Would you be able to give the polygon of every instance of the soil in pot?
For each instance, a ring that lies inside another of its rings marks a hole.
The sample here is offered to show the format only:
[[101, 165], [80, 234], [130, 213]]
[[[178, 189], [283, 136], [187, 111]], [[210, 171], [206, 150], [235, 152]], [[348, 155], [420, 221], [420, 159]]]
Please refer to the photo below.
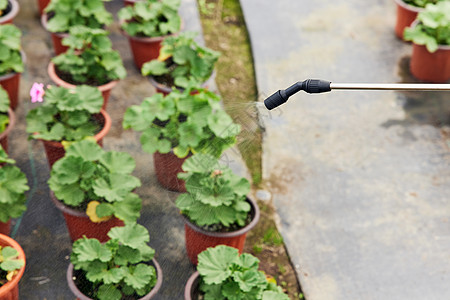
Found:
[[9, 237], [5, 235], [0, 234], [0, 246], [8, 246], [12, 247], [17, 250], [19, 254], [18, 258], [23, 260], [25, 264], [12, 279], [12, 280], [0, 287], [0, 300], [15, 300], [19, 299], [19, 293], [18, 284], [22, 277], [25, 270], [26, 258], [25, 254], [22, 248], [16, 241]]

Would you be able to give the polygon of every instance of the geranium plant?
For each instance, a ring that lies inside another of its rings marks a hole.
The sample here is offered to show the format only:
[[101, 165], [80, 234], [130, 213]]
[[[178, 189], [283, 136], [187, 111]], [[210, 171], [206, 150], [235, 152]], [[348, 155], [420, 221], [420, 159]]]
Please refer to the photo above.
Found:
[[92, 222], [100, 222], [105, 221], [114, 216], [126, 222], [135, 222], [140, 213], [142, 199], [132, 191], [141, 185], [140, 180], [131, 174], [135, 167], [135, 161], [127, 152], [105, 151], [98, 144], [91, 140], [84, 140], [72, 143], [66, 148], [65, 156], [53, 165], [48, 182], [50, 188], [58, 199], [68, 206], [86, 212]]
[[441, 1], [448, 1], [446, 0], [403, 0], [405, 3], [410, 5], [423, 8], [424, 7], [428, 4], [435, 4]]
[[71, 27], [79, 25], [83, 25], [92, 28], [101, 28], [112, 23], [113, 19], [112, 15], [104, 8], [104, 2], [108, 2], [112, 0], [80, 0], [76, 1], [70, 0], [52, 0], [45, 9], [45, 13], [49, 14], [51, 17], [48, 22], [47, 29], [51, 32], [68, 32]]
[[86, 84], [94, 86], [98, 86], [114, 80], [126, 78], [126, 71], [119, 53], [112, 49], [112, 44], [108, 36], [108, 32], [102, 29], [92, 29], [85, 26], [72, 26], [69, 31], [70, 35], [62, 40], [62, 44], [69, 47], [67, 51], [53, 58], [52, 61], [55, 64], [57, 71], [62, 72], [62, 77], [68, 82], [74, 84]]
[[428, 51], [432, 53], [436, 51], [440, 45], [450, 45], [450, 1], [441, 1], [436, 4], [430, 4], [426, 5], [425, 9], [419, 13], [417, 17], [418, 23], [413, 27], [405, 29], [404, 36], [405, 40], [413, 42], [418, 45], [425, 45]]
[[7, 127], [9, 123], [9, 117], [8, 112], [10, 105], [9, 97], [7, 92], [0, 86], [0, 133], [2, 133]]
[[121, 28], [127, 32], [130, 36], [151, 37], [155, 37], [162, 36], [178, 32], [180, 29], [181, 23], [181, 19], [178, 13], [181, 1], [179, 0], [146, 0], [137, 2], [133, 5], [127, 6], [121, 9], [118, 13], [118, 17], [122, 21]]
[[[120, 227], [114, 227], [108, 232], [108, 236], [112, 239], [102, 245], [97, 239], [89, 239], [85, 237], [74, 242], [71, 256], [71, 260], [75, 270], [80, 270], [80, 275], [75, 276], [75, 284], [79, 276], [83, 277], [89, 281], [92, 285], [84, 285], [78, 287], [85, 295], [93, 299], [108, 300], [131, 299], [137, 299], [149, 293], [155, 285], [157, 280], [156, 270], [150, 263], [154, 256], [155, 251], [147, 244], [150, 238], [147, 229], [141, 225], [135, 223]], [[131, 298], [122, 298], [127, 296], [131, 296]]]
[[29, 111], [26, 117], [27, 124], [26, 131], [30, 134], [30, 138], [57, 141], [74, 141], [93, 136], [101, 130], [101, 125], [93, 116], [99, 113], [103, 104], [103, 98], [101, 93], [97, 88], [85, 85], [77, 86], [73, 91], [63, 87], [49, 86], [44, 91], [43, 84], [35, 83], [30, 92], [33, 102], [43, 102], [41, 105]]
[[247, 202], [246, 197], [250, 190], [250, 184], [248, 180], [233, 173], [229, 167], [220, 164], [216, 158], [208, 154], [195, 154], [183, 163], [182, 168], [186, 173], [179, 173], [178, 177], [185, 180], [187, 193], [180, 194], [176, 201], [176, 205], [187, 218], [195, 224], [211, 231], [231, 231], [244, 226], [248, 223], [248, 219], [251, 208], [250, 204]]
[[0, 76], [3, 75], [14, 72], [19, 73], [23, 72], [24, 66], [21, 55], [21, 31], [16, 26], [9, 24], [0, 25]]
[[149, 75], [154, 76], [156, 80], [169, 86], [174, 86], [186, 88], [192, 81], [200, 85], [206, 81], [212, 74], [214, 66], [220, 55], [220, 53], [206, 47], [199, 45], [194, 39], [198, 33], [192, 32], [186, 32], [176, 36], [171, 36], [166, 38], [163, 42], [158, 59], [152, 60], [144, 64], [142, 68], [142, 74], [146, 76]]
[[8, 0], [0, 0], [0, 16], [2, 15], [4, 10], [6, 9], [8, 4]]
[[0, 165], [4, 165], [0, 169], [0, 222], [6, 223], [11, 218], [16, 218], [22, 215], [22, 214], [26, 209], [26, 202], [25, 191], [29, 190], [28, 182], [26, 176], [19, 168], [15, 166], [15, 160], [9, 158], [7, 154], [0, 145]]
[[13, 276], [17, 274], [19, 270], [23, 267], [25, 263], [23, 259], [19, 259], [18, 256], [19, 254], [17, 250], [9, 246], [4, 247], [0, 246], [0, 287], [7, 283], [7, 282], [12, 280]]
[[250, 254], [244, 253], [240, 255], [237, 249], [224, 245], [220, 245], [213, 248], [209, 248], [198, 255], [198, 264], [197, 269], [200, 275], [201, 280], [200, 289], [204, 294], [204, 299], [225, 300], [225, 299], [242, 300], [246, 299], [263, 300], [289, 300], [289, 298], [277, 284], [265, 276], [264, 272], [258, 270], [259, 264], [259, 260]]
[[240, 126], [234, 123], [230, 116], [220, 107], [220, 99], [216, 93], [190, 85], [185, 91], [174, 90], [166, 96], [158, 93], [144, 100], [141, 105], [135, 105], [128, 108], [124, 116], [123, 127], [143, 132], [140, 140], [144, 151], [151, 153], [158, 152], [167, 153], [173, 149], [174, 154], [181, 158], [185, 157], [191, 153], [209, 153], [217, 157], [227, 148], [236, 143], [236, 136], [240, 130]]

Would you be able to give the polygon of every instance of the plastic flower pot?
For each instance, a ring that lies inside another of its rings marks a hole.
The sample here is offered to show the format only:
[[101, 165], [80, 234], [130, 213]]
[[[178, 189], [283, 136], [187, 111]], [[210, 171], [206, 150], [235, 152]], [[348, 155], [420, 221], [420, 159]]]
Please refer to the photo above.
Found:
[[198, 298], [199, 290], [198, 292], [199, 284], [199, 272], [195, 271], [189, 278], [185, 286], [184, 295], [184, 299], [187, 300], [197, 300]]
[[396, 4], [397, 10], [397, 15], [396, 19], [395, 32], [398, 38], [402, 39], [403, 41], [403, 37], [404, 29], [412, 24], [416, 18], [418, 13], [424, 9], [419, 7], [418, 7], [407, 4], [402, 0], [394, 0]]
[[185, 237], [187, 254], [192, 264], [197, 265], [198, 262], [197, 257], [200, 253], [210, 247], [214, 247], [218, 245], [225, 245], [236, 248], [242, 253], [246, 238], [246, 234], [258, 223], [260, 216], [259, 208], [255, 201], [247, 197], [247, 201], [251, 204], [251, 222], [239, 230], [228, 232], [215, 232], [207, 231], [189, 221], [188, 218], [184, 217], [185, 223]]
[[0, 76], [0, 84], [7, 92], [10, 99], [10, 107], [14, 110], [15, 110], [18, 104], [19, 88], [21, 73], [17, 73], [13, 72], [15, 73], [9, 73], [2, 76]]
[[[86, 296], [79, 290], [74, 281], [75, 276], [74, 273], [77, 272], [73, 267], [73, 264], [69, 264], [66, 275], [67, 282], [72, 293], [76, 296], [78, 300], [93, 300]], [[150, 292], [146, 295], [137, 300], [147, 300], [152, 298], [156, 295], [160, 288], [162, 284], [163, 276], [162, 270], [158, 262], [154, 259], [152, 259], [151, 264], [155, 267], [157, 275], [157, 280], [156, 284]]]
[[69, 36], [69, 34], [64, 32], [58, 32], [56, 33], [48, 31], [47, 27], [48, 15], [44, 13], [42, 14], [41, 12], [41, 22], [43, 27], [50, 33], [53, 45], [54, 51], [56, 56], [67, 51], [68, 47], [63, 45], [62, 43], [62, 39], [68, 36]]
[[[25, 270], [25, 263], [24, 265], [12, 279], [12, 280], [0, 287], [0, 300], [15, 300], [19, 299], [19, 291], [18, 286], [19, 282], [22, 277]], [[0, 246], [9, 246], [17, 250], [19, 254], [19, 259], [22, 259], [26, 264], [26, 259], [25, 254], [21, 246], [14, 240], [6, 235], [0, 234]]]
[[38, 3], [39, 13], [41, 16], [44, 12], [44, 10], [48, 4], [49, 4], [50, 0], [39, 0], [37, 1]]
[[112, 227], [124, 226], [124, 222], [117, 218], [113, 217], [105, 222], [95, 223], [90, 220], [86, 213], [71, 208], [65, 205], [55, 197], [54, 193], [51, 190], [50, 197], [52, 201], [59, 210], [63, 213], [69, 233], [71, 240], [74, 241], [85, 236], [88, 238], [93, 238], [97, 239], [101, 242], [105, 242], [109, 240], [107, 234]]
[[11, 220], [10, 220], [6, 222], [0, 222], [0, 234], [6, 235], [9, 236], [11, 231]]
[[9, 109], [8, 113], [9, 119], [9, 123], [5, 130], [0, 134], [0, 144], [7, 153], [8, 153], [8, 136], [15, 124], [15, 114], [12, 109]]
[[[53, 62], [50, 62], [47, 70], [50, 77], [53, 82], [59, 86], [61, 86], [67, 88], [72, 89], [76, 87], [76, 85], [72, 84], [69, 83], [60, 78], [56, 72], [55, 66]], [[110, 93], [112, 89], [118, 82], [118, 80], [114, 80], [107, 83], [103, 85], [97, 87], [102, 93], [103, 99], [104, 97], [104, 102], [102, 108], [102, 109], [106, 110], [106, 108], [110, 94]]]
[[172, 191], [181, 192], [186, 192], [185, 184], [184, 180], [178, 178], [177, 175], [178, 173], [183, 172], [182, 165], [189, 156], [183, 158], [179, 158], [172, 152], [162, 154], [164, 153], [155, 152], [153, 155], [153, 159], [155, 170], [157, 177], [158, 181], [163, 187]]
[[15, 18], [19, 11], [19, 3], [15, 0], [8, 0], [8, 5], [6, 9], [6, 14], [0, 17], [0, 25], [5, 24], [11, 24], [13, 23], [13, 19]]
[[419, 45], [413, 43], [412, 55], [410, 62], [410, 71], [414, 77], [423, 81], [429, 82], [440, 83], [444, 83], [450, 80], [450, 46], [439, 46], [437, 51], [431, 53], [427, 50], [425, 46]]
[[[41, 140], [44, 146], [50, 168], [51, 168], [54, 163], [65, 155], [65, 151], [64, 147], [61, 142], [44, 140]], [[106, 111], [102, 109], [100, 113], [93, 116], [102, 123], [103, 127], [101, 131], [94, 136], [95, 139], [100, 146], [104, 145], [103, 144], [103, 139], [110, 129], [112, 123], [111, 119], [109, 115]]]

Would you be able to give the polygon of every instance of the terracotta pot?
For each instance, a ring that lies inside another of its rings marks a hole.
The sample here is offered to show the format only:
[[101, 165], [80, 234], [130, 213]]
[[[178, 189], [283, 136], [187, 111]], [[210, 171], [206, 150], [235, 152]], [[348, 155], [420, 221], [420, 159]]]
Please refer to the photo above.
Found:
[[196, 300], [198, 299], [199, 289], [199, 280], [200, 282], [199, 272], [195, 271], [189, 278], [185, 286], [184, 295], [184, 299], [187, 300]]
[[158, 181], [163, 187], [172, 191], [181, 192], [186, 192], [185, 181], [177, 177], [177, 174], [183, 172], [182, 165], [189, 156], [183, 158], [179, 158], [172, 152], [162, 154], [164, 153], [155, 152], [153, 155], [154, 166]]
[[[53, 141], [41, 140], [44, 146], [50, 168], [51, 168], [54, 163], [65, 155], [65, 151], [63, 146], [61, 142]], [[108, 113], [102, 109], [100, 113], [93, 116], [103, 122], [103, 127], [101, 131], [94, 136], [95, 139], [100, 146], [104, 145], [103, 144], [103, 139], [109, 131], [111, 127], [112, 122], [110, 117]]]
[[10, 9], [9, 10], [9, 12], [5, 15], [0, 17], [0, 25], [3, 24], [11, 24], [13, 23], [13, 19], [15, 18], [19, 11], [19, 3], [15, 0], [8, 0], [8, 5], [6, 10]]
[[44, 10], [46, 7], [50, 2], [50, 0], [38, 0], [39, 15], [40, 14], [41, 16], [44, 12]]
[[[76, 87], [76, 85], [71, 84], [61, 79], [56, 73], [55, 66], [53, 62], [50, 62], [47, 70], [50, 77], [53, 82], [59, 86], [61, 86], [67, 88], [72, 89]], [[107, 83], [103, 85], [97, 87], [102, 93], [103, 99], [104, 97], [104, 102], [102, 108], [102, 109], [106, 110], [106, 108], [110, 94], [110, 93], [112, 89], [118, 82], [118, 80], [114, 80]]]
[[9, 236], [11, 231], [11, 220], [10, 220], [6, 222], [0, 222], [0, 234], [6, 235]]
[[[157, 259], [153, 259], [150, 264], [155, 267], [157, 276], [157, 280], [156, 284], [150, 292], [146, 295], [138, 299], [139, 300], [147, 300], [152, 298], [156, 295], [160, 288], [162, 284], [163, 276], [162, 270], [159, 264], [156, 260]], [[73, 280], [74, 274], [73, 265], [71, 262], [67, 270], [66, 277], [69, 287], [72, 292], [77, 298], [79, 300], [92, 300], [92, 299], [84, 295], [78, 288], [75, 284]]]
[[54, 51], [56, 56], [67, 51], [68, 47], [63, 45], [62, 43], [62, 39], [69, 36], [69, 34], [65, 32], [60, 32], [56, 33], [48, 31], [47, 26], [48, 19], [48, 15], [44, 13], [45, 14], [41, 14], [41, 22], [44, 28], [50, 33], [53, 45]]
[[402, 0], [394, 0], [396, 4], [397, 8], [397, 16], [395, 28], [395, 32], [398, 38], [402, 39], [403, 41], [403, 37], [404, 29], [412, 24], [416, 18], [418, 13], [424, 9], [419, 7], [418, 7], [407, 4]]
[[413, 43], [412, 55], [410, 62], [410, 70], [413, 76], [423, 81], [437, 83], [444, 83], [450, 80], [450, 46], [440, 46], [436, 52], [432, 53], [428, 52], [425, 46], [419, 45]]
[[[172, 90], [172, 87], [167, 86], [156, 81], [154, 77], [152, 76], [148, 76], [150, 83], [155, 87], [156, 91], [156, 92], [161, 93], [164, 95], [168, 95]], [[210, 76], [208, 80], [201, 85], [201, 87], [206, 89], [211, 85], [214, 80], [215, 76], [215, 72], [214, 70], [211, 76]], [[183, 90], [182, 88], [178, 88], [178, 90], [182, 91]]]
[[[0, 287], [0, 300], [15, 300], [19, 299], [19, 291], [18, 286], [19, 282], [22, 277], [25, 270], [25, 264], [12, 279], [12, 280], [8, 282], [4, 285]], [[19, 255], [19, 259], [22, 259], [26, 264], [26, 257], [24, 252], [20, 245], [14, 240], [6, 235], [0, 234], [0, 246], [8, 246], [12, 247], [18, 251]]]
[[158, 37], [137, 37], [131, 36], [123, 30], [122, 31], [123, 35], [127, 36], [133, 55], [134, 62], [136, 66], [139, 70], [141, 69], [143, 64], [151, 60], [158, 58], [162, 42], [166, 36]]
[[0, 144], [7, 153], [8, 153], [8, 136], [15, 124], [15, 115], [12, 109], [10, 108], [8, 112], [9, 118], [9, 123], [5, 130], [0, 135]]
[[0, 84], [7, 92], [10, 99], [10, 107], [14, 110], [15, 110], [18, 104], [19, 89], [21, 73], [10, 73], [2, 76], [0, 76]]
[[214, 247], [218, 245], [227, 245], [238, 249], [240, 254], [242, 253], [245, 242], [247, 232], [251, 230], [258, 222], [260, 217], [260, 213], [258, 205], [251, 199], [247, 197], [247, 201], [250, 203], [252, 208], [250, 212], [252, 217], [252, 219], [250, 223], [244, 227], [236, 231], [230, 232], [213, 232], [207, 231], [199, 227], [188, 220], [188, 218], [184, 217], [185, 223], [185, 237], [187, 254], [192, 264], [197, 265], [198, 261], [197, 258], [198, 254], [210, 247]]
[[52, 201], [59, 210], [61, 210], [65, 219], [71, 240], [74, 241], [85, 236], [89, 238], [95, 238], [102, 242], [107, 242], [110, 238], [106, 235], [112, 227], [124, 226], [124, 222], [117, 218], [113, 217], [108, 220], [103, 222], [97, 223], [92, 222], [86, 214], [86, 213], [73, 209], [65, 205], [60, 201], [56, 197], [52, 191], [50, 191], [50, 197]]

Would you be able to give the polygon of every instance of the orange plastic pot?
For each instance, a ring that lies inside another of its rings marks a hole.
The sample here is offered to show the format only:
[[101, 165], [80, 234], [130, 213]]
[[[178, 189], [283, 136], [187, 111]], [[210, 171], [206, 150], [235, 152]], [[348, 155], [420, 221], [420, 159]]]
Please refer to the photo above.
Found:
[[153, 160], [156, 174], [158, 181], [163, 187], [172, 191], [181, 192], [186, 192], [185, 181], [177, 177], [178, 173], [183, 172], [182, 165], [189, 156], [183, 158], [179, 158], [172, 152], [167, 153], [163, 153], [155, 152], [153, 155]]
[[15, 110], [18, 104], [19, 89], [21, 73], [11, 73], [0, 76], [0, 85], [5, 89], [8, 94], [10, 101], [10, 107], [14, 110]]
[[[157, 281], [155, 285], [151, 291], [146, 295], [136, 300], [148, 300], [154, 297], [160, 289], [162, 284], [163, 276], [162, 270], [159, 264], [156, 259], [152, 259], [151, 264], [155, 267], [156, 271]], [[92, 300], [92, 299], [84, 295], [78, 288], [73, 280], [74, 276], [74, 268], [72, 262], [67, 269], [66, 277], [69, 287], [72, 292], [77, 298], [77, 300]]]
[[402, 0], [395, 0], [395, 1], [397, 8], [397, 15], [396, 19], [395, 32], [398, 38], [402, 39], [403, 41], [403, 37], [404, 29], [412, 24], [416, 18], [418, 13], [424, 9], [419, 7], [418, 7], [407, 4]]
[[188, 218], [184, 217], [185, 223], [185, 238], [187, 255], [192, 264], [197, 265], [198, 262], [197, 257], [200, 253], [210, 247], [214, 247], [218, 245], [226, 245], [238, 249], [240, 254], [242, 253], [246, 238], [246, 234], [258, 223], [260, 216], [259, 206], [251, 199], [247, 197], [247, 201], [251, 204], [251, 222], [242, 228], [238, 230], [230, 232], [213, 232], [207, 231], [199, 227], [188, 220]]
[[38, 0], [37, 3], [38, 1], [38, 6], [40, 15], [42, 15], [44, 12], [44, 10], [46, 7], [50, 2], [50, 0]]
[[0, 234], [6, 235], [9, 236], [11, 231], [11, 220], [10, 220], [6, 222], [0, 222]]
[[4, 150], [8, 153], [8, 136], [15, 124], [15, 114], [11, 108], [10, 108], [8, 112], [9, 119], [9, 123], [5, 130], [0, 134], [0, 144]]
[[65, 219], [71, 240], [74, 241], [85, 236], [88, 238], [93, 238], [97, 239], [101, 242], [107, 242], [109, 238], [107, 234], [111, 228], [116, 227], [124, 226], [124, 222], [121, 220], [114, 217], [108, 220], [103, 222], [97, 223], [92, 222], [86, 214], [86, 213], [75, 210], [65, 205], [55, 197], [54, 193], [51, 190], [50, 197], [52, 201], [58, 209], [62, 212]]
[[67, 51], [68, 47], [62, 44], [62, 39], [68, 36], [69, 36], [69, 34], [65, 32], [60, 32], [56, 33], [48, 31], [47, 26], [48, 19], [48, 15], [44, 13], [43, 15], [41, 12], [41, 22], [43, 27], [50, 33], [54, 50], [56, 56]]
[[5, 24], [12, 24], [14, 19], [18, 13], [19, 11], [19, 5], [17, 1], [15, 0], [8, 0], [8, 5], [6, 9], [7, 13], [3, 16], [0, 17], [0, 25]]
[[[65, 151], [64, 147], [61, 142], [44, 140], [41, 140], [43, 144], [46, 154], [50, 168], [51, 168], [54, 163], [65, 155]], [[100, 113], [93, 116], [102, 123], [103, 123], [103, 127], [101, 131], [94, 136], [97, 143], [101, 146], [103, 145], [103, 139], [109, 131], [111, 127], [112, 122], [110, 117], [108, 113], [102, 109]]]
[[[12, 280], [0, 287], [0, 300], [19, 300], [19, 291], [18, 286], [21, 279], [25, 270], [25, 265], [24, 265], [12, 279]], [[19, 254], [18, 258], [23, 260], [25, 264], [26, 259], [25, 254], [21, 246], [14, 240], [6, 235], [0, 234], [0, 246], [4, 247], [5, 246], [9, 246], [17, 250]]]
[[[66, 88], [73, 89], [77, 86], [72, 84], [71, 84], [61, 79], [56, 73], [55, 66], [53, 62], [50, 62], [47, 70], [50, 77], [53, 82], [59, 86], [65, 87]], [[101, 92], [104, 99], [104, 103], [103, 104], [102, 109], [106, 110], [106, 108], [110, 94], [112, 88], [119, 82], [116, 80], [107, 83], [103, 85], [97, 87]]]
[[197, 300], [199, 291], [198, 289], [199, 287], [199, 272], [195, 271], [189, 278], [185, 286], [184, 295], [184, 299], [187, 300]]
[[450, 46], [439, 46], [438, 50], [432, 53], [427, 50], [425, 46], [419, 45], [413, 43], [412, 55], [410, 62], [410, 70], [413, 76], [423, 81], [437, 83], [444, 83], [450, 80]]

